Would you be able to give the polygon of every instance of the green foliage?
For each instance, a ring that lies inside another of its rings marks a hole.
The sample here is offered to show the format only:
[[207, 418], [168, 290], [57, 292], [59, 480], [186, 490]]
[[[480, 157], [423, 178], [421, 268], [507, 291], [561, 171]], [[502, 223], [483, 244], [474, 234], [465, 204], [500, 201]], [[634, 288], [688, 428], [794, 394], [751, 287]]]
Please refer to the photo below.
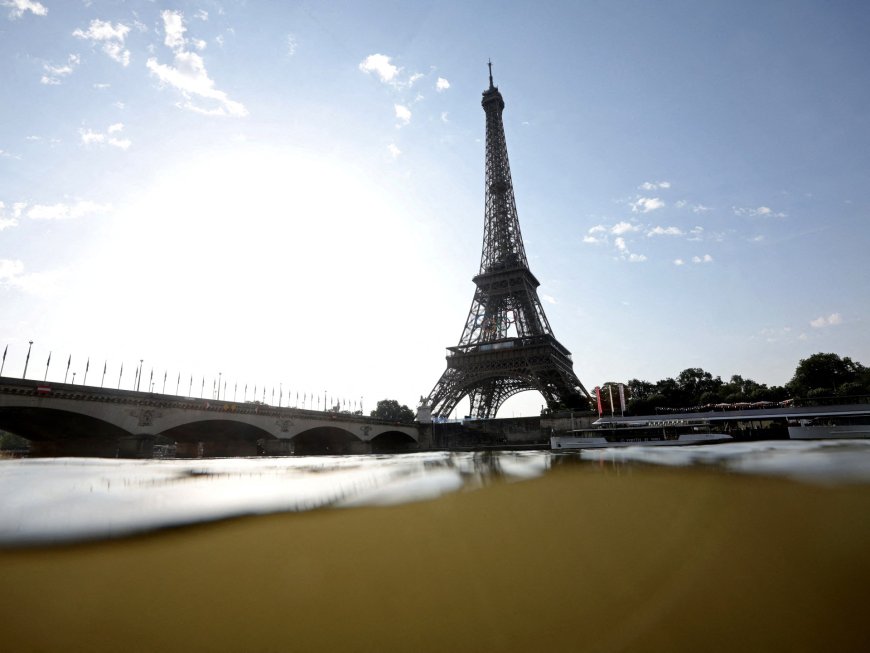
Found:
[[868, 370], [862, 365], [853, 361], [848, 357], [842, 357], [832, 353], [817, 353], [799, 362], [792, 379], [786, 386], [797, 396], [830, 396], [846, 394], [861, 394], [853, 391], [858, 387], [851, 384], [858, 383], [863, 387], [863, 393], [870, 390], [865, 381]]
[[413, 411], [405, 405], [401, 405], [395, 400], [385, 400], [378, 401], [376, 410], [371, 411], [370, 416], [374, 418], [383, 420], [409, 423], [414, 421], [415, 415]]
[[658, 408], [686, 408], [722, 403], [737, 403], [767, 401], [781, 401], [794, 397], [858, 396], [870, 394], [870, 369], [846, 357], [842, 358], [835, 354], [818, 353], [800, 361], [793, 378], [786, 386], [768, 386], [737, 374], [725, 382], [700, 368], [686, 368], [675, 378], [667, 378], [654, 383], [633, 378], [626, 383], [627, 412], [634, 415], [651, 414]]

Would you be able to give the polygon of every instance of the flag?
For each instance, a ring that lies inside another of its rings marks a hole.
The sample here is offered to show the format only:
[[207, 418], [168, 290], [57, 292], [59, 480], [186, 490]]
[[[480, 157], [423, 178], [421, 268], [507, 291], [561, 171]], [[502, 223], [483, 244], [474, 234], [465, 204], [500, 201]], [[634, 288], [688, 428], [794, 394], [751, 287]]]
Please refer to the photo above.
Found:
[[601, 416], [603, 412], [602, 407], [600, 387], [596, 386], [594, 390], [597, 400], [597, 408], [599, 416]]
[[615, 411], [614, 410], [614, 406], [612, 390], [612, 385], [608, 385], [608, 391], [611, 410], [611, 415], [613, 416]]
[[621, 412], [624, 413], [625, 407], [625, 386], [621, 382], [618, 386], [620, 403], [621, 408]]
[[8, 349], [8, 344], [7, 344], [4, 350], [3, 356], [2, 359], [2, 363], [0, 363], [0, 374], [2, 374], [2, 370], [5, 365], [5, 361]]

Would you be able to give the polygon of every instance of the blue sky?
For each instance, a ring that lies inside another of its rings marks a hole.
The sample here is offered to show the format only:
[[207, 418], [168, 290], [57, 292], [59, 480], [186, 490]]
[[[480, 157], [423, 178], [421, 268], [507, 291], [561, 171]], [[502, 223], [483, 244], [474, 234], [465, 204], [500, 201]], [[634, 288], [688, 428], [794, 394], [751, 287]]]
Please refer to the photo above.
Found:
[[[50, 351], [49, 379], [62, 380], [69, 355], [79, 383], [90, 357], [89, 383], [97, 383], [107, 360], [107, 384], [131, 385], [138, 360], [161, 391], [163, 378], [206, 378], [207, 396], [218, 374], [240, 398], [244, 384], [283, 393], [363, 400], [366, 410], [386, 396], [414, 406], [444, 370], [444, 347], [457, 343], [473, 293], [482, 237], [484, 115], [479, 103], [489, 57], [506, 103], [504, 119], [519, 214], [532, 270], [555, 335], [574, 353], [575, 371], [587, 387], [635, 377], [655, 381], [696, 365], [724, 378], [736, 373], [773, 385], [788, 381], [800, 357], [829, 350], [869, 364], [870, 140], [870, 6], [860, 2], [157, 2], [0, 0], [0, 346], [10, 346], [4, 375], [21, 375], [29, 339], [34, 341], [28, 377], [42, 379]], [[535, 413], [542, 399], [528, 392], [506, 403], [501, 415]]]

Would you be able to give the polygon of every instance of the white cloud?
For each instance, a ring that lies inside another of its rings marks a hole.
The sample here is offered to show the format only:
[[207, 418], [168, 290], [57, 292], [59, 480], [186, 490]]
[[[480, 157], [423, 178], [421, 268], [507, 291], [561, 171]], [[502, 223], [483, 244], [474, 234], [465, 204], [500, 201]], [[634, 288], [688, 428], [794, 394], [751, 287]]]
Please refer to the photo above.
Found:
[[642, 227], [625, 221], [621, 221], [610, 228], [610, 233], [617, 235], [621, 235], [627, 233], [639, 231]]
[[684, 264], [684, 260], [679, 258], [678, 258], [673, 261], [674, 265], [679, 266], [685, 265]]
[[788, 215], [783, 212], [776, 212], [769, 207], [765, 206], [760, 206], [755, 208], [732, 207], [734, 214], [739, 216], [760, 217], [767, 217], [784, 218]]
[[91, 201], [82, 200], [72, 204], [59, 203], [52, 205], [35, 205], [27, 211], [27, 217], [31, 219], [40, 220], [56, 220], [75, 219], [92, 214], [106, 213], [111, 209], [110, 205], [96, 203]]
[[69, 54], [67, 63], [59, 66], [54, 66], [46, 63], [43, 67], [45, 72], [40, 81], [43, 85], [57, 85], [61, 83], [61, 78], [65, 77], [71, 74], [80, 62], [80, 57], [76, 54]]
[[683, 231], [677, 227], [672, 226], [670, 227], [665, 227], [657, 226], [647, 232], [647, 237], [655, 236], [659, 235], [678, 236], [683, 235]]
[[[4, 282], [7, 286], [29, 294], [44, 297], [48, 297], [59, 294], [62, 290], [64, 280], [68, 278], [69, 274], [68, 270], [58, 269], [24, 274], [24, 267], [21, 261], [10, 261], [14, 264], [19, 264], [11, 269], [12, 275]], [[1, 273], [0, 274], [0, 284], [4, 281]], [[0, 268], [2, 268], [2, 261], [0, 261]]]
[[293, 56], [296, 53], [298, 45], [295, 38], [292, 34], [287, 36], [286, 41], [286, 51], [289, 56]]
[[661, 181], [659, 182], [645, 182], [639, 186], [640, 189], [645, 190], [670, 189], [671, 183], [667, 181]]
[[[148, 58], [146, 65], [150, 72], [159, 79], [161, 83], [171, 85], [180, 91], [185, 99], [185, 103], [179, 103], [180, 107], [208, 115], [244, 117], [249, 113], [243, 104], [229, 99], [226, 93], [215, 88], [214, 81], [208, 76], [202, 57], [197, 53], [186, 50], [185, 28], [183, 24], [183, 18], [180, 13], [166, 10], [161, 13], [164, 23], [166, 45], [172, 49], [174, 54], [174, 66], [159, 64], [155, 58]], [[210, 106], [204, 107], [194, 103], [193, 96], [212, 101]]]
[[112, 146], [126, 151], [132, 144], [131, 140], [118, 136], [124, 127], [123, 123], [115, 123], [108, 127], [106, 133], [94, 131], [90, 129], [80, 129], [81, 142], [87, 146], [96, 144]]
[[701, 240], [704, 234], [704, 229], [700, 226], [695, 226], [690, 230], [688, 240], [693, 241], [697, 241]]
[[201, 9], [195, 14], [195, 16], [194, 17], [203, 21], [207, 21], [209, 17], [208, 11]]
[[596, 236], [588, 235], [583, 238], [583, 242], [589, 244], [600, 244], [604, 242], [604, 239], [600, 239], [595, 237]]
[[400, 154], [401, 156], [401, 150], [394, 144], [392, 143], [388, 145], [388, 149], [393, 158], [397, 158]]
[[647, 257], [645, 255], [629, 252], [625, 239], [621, 237], [617, 237], [614, 241], [614, 245], [620, 253], [623, 259], [633, 263], [646, 261]]
[[445, 123], [448, 123], [449, 121], [448, 116], [448, 112], [445, 111], [441, 113], [441, 121]]
[[26, 203], [14, 203], [12, 209], [11, 215], [6, 213], [5, 202], [0, 201], [0, 232], [7, 228], [18, 226], [18, 219], [21, 215], [23, 209], [26, 205]]
[[0, 281], [8, 281], [18, 276], [23, 273], [24, 267], [23, 262], [19, 260], [5, 259], [0, 259]]
[[436, 83], [436, 91], [441, 92], [450, 88], [450, 84], [448, 80], [442, 77], [438, 77]]
[[186, 31], [183, 21], [183, 17], [179, 12], [167, 11], [160, 12], [163, 19], [165, 36], [164, 43], [167, 47], [173, 50], [185, 49], [185, 39], [184, 35]]
[[102, 49], [109, 57], [125, 66], [129, 64], [131, 51], [124, 49], [124, 41], [130, 30], [129, 26], [119, 23], [113, 26], [111, 22], [95, 19], [91, 21], [87, 31], [77, 29], [73, 32], [73, 36], [96, 43], [102, 43]]
[[550, 304], [554, 304], [554, 305], [558, 303], [556, 299], [555, 298], [551, 296], [546, 294], [542, 294], [541, 297], [542, 300]]
[[830, 326], [838, 325], [842, 323], [842, 318], [840, 313], [833, 313], [828, 316], [821, 316], [811, 321], [810, 326], [814, 328], [824, 328]]
[[407, 83], [408, 87], [412, 86], [413, 84], [424, 76], [422, 73], [416, 72], [418, 73], [413, 73], [409, 78]]
[[664, 202], [658, 198], [653, 198], [639, 197], [636, 201], [630, 203], [633, 212], [638, 213], [647, 213], [661, 208], [665, 206]]
[[709, 263], [713, 262], [713, 258], [710, 254], [706, 254], [702, 257], [698, 256], [693, 256], [692, 261], [693, 263], [698, 264], [705, 263]]
[[410, 110], [406, 107], [402, 105], [396, 104], [394, 105], [396, 118], [403, 124], [406, 125], [410, 122], [412, 115]]
[[0, 6], [6, 7], [10, 7], [9, 18], [14, 20], [22, 17], [25, 12], [29, 11], [37, 16], [46, 16], [49, 10], [39, 2], [32, 0], [0, 0]]
[[709, 207], [705, 206], [701, 204], [697, 204], [692, 207], [692, 211], [697, 214], [703, 213], [713, 210]]
[[382, 54], [371, 54], [358, 65], [360, 70], [367, 73], [374, 73], [379, 77], [382, 82], [388, 83], [393, 81], [401, 70], [390, 62], [390, 57]]

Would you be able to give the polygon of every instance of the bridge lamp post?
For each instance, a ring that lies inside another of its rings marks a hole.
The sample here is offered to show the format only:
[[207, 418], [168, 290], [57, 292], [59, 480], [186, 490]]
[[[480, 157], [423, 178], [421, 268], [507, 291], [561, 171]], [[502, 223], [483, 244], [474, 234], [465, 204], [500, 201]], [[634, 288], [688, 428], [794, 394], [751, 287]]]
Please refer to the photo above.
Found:
[[139, 370], [137, 378], [136, 387], [136, 391], [138, 392], [139, 390], [141, 379], [142, 364], [144, 360], [145, 359], [140, 359], [140, 363]]
[[22, 378], [26, 378], [26, 374], [30, 356], [33, 341], [29, 341], [29, 345], [25, 364], [24, 371]]
[[219, 376], [217, 390], [217, 399], [220, 400], [221, 381], [222, 377], [222, 372], [219, 372]]

